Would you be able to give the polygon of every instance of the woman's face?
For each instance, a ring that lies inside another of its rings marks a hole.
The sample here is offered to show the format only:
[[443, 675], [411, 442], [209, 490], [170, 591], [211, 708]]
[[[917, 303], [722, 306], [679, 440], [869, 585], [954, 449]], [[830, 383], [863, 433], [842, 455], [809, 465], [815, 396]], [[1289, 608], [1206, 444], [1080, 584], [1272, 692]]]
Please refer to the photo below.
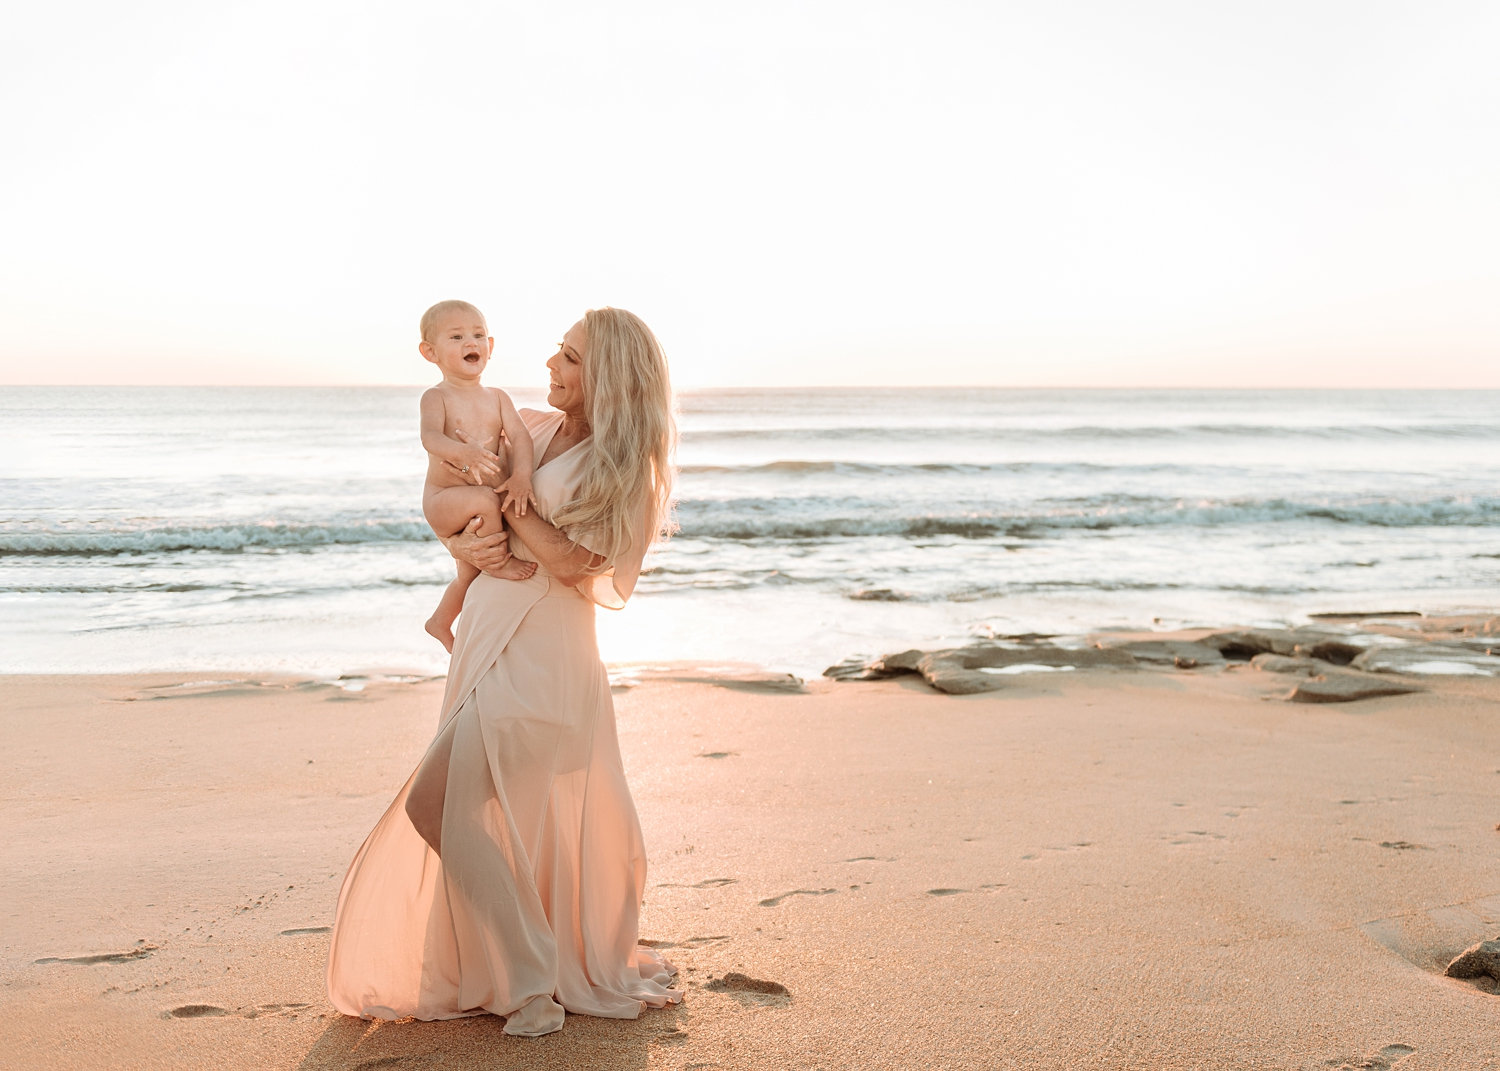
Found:
[[583, 321], [578, 321], [566, 332], [558, 350], [546, 363], [550, 373], [550, 381], [547, 402], [552, 407], [579, 418], [586, 417], [582, 377], [582, 367], [587, 355], [587, 339]]

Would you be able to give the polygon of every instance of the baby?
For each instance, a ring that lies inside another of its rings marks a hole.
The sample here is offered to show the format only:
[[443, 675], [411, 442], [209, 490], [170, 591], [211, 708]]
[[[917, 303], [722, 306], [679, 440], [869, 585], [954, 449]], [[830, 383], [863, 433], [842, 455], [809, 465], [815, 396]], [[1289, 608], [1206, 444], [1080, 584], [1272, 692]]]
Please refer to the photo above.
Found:
[[[512, 502], [523, 516], [528, 504], [536, 505], [531, 482], [534, 464], [532, 439], [510, 398], [502, 390], [481, 386], [480, 379], [494, 348], [483, 314], [473, 304], [449, 299], [432, 306], [421, 316], [419, 352], [442, 371], [442, 382], [426, 391], [421, 398], [421, 443], [430, 456], [422, 500], [425, 518], [439, 538], [456, 535], [475, 517], [481, 518], [480, 534], [493, 534], [502, 528], [502, 510]], [[454, 640], [453, 625], [461, 610], [466, 592], [479, 570], [460, 561], [457, 575], [424, 628], [451, 652]], [[508, 579], [527, 579], [535, 570], [535, 564], [513, 558], [495, 574]], [[501, 446], [502, 430], [510, 450]]]

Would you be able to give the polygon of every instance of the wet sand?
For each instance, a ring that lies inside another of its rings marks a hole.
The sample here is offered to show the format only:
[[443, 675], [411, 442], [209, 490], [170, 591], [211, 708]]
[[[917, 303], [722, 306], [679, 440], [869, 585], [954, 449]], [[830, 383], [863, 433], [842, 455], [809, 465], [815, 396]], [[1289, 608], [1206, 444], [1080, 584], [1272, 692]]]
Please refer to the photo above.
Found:
[[1500, 995], [1440, 974], [1448, 959], [1500, 927], [1500, 678], [1430, 679], [1424, 692], [1327, 705], [1288, 703], [1289, 679], [1239, 664], [1191, 671], [1095, 669], [1007, 676], [1000, 691], [941, 696], [913, 676], [862, 683], [811, 682], [801, 695], [776, 682], [645, 680], [616, 694], [622, 745], [651, 855], [643, 933], [679, 966], [687, 1003], [624, 1022], [571, 1017], [562, 1033], [531, 1041], [504, 1036], [493, 1016], [440, 1024], [362, 1022], [333, 1013], [322, 990], [328, 931], [343, 870], [433, 732], [442, 681], [368, 682], [360, 689], [288, 680], [199, 683], [181, 676], [0, 677], [1, 834], [10, 851], [0, 882], [0, 1065], [9, 1068], [1122, 1068], [1480, 1068], [1500, 1066]]

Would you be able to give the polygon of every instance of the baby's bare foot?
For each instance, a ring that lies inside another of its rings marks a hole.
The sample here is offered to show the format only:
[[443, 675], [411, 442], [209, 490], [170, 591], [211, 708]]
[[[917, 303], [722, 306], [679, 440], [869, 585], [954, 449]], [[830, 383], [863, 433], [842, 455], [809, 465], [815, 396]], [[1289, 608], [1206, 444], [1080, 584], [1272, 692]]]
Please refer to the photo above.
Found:
[[427, 621], [424, 626], [425, 630], [442, 644], [446, 651], [452, 652], [454, 640], [454, 636], [450, 626], [434, 616]]
[[537, 567], [535, 563], [512, 557], [498, 571], [495, 575], [504, 579], [522, 580], [530, 578], [535, 572]]

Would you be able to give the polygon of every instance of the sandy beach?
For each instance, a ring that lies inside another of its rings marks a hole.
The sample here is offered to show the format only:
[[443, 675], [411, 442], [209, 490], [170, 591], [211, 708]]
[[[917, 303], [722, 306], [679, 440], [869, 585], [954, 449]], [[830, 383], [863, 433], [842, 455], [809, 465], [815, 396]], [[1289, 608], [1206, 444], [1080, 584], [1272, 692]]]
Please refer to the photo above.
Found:
[[1499, 0], [1416, 3], [569, 3], [316, 3], [16, 4], [6, 8], [0, 423], [0, 1071], [1500, 1071], [1500, 281]]
[[370, 1023], [337, 1015], [326, 1002], [322, 972], [337, 889], [350, 857], [426, 745], [442, 681], [209, 680], [166, 675], [0, 678], [0, 743], [7, 757], [0, 830], [13, 852], [4, 873], [0, 1061], [6, 1068], [1080, 1068], [1483, 1068], [1500, 1066], [1500, 1000], [1489, 986], [1442, 977], [1443, 965], [1467, 946], [1500, 933], [1500, 679], [1481, 677], [1428, 681], [1424, 692], [1326, 706], [1287, 702], [1288, 678], [1241, 663], [1211, 671], [1085, 670], [1009, 677], [1001, 690], [970, 696], [939, 695], [916, 677], [862, 683], [810, 682], [800, 694], [765, 683], [650, 680], [616, 692], [621, 741], [651, 853], [643, 937], [668, 951], [688, 995], [685, 1004], [623, 1023], [572, 1016], [562, 1033], [531, 1041], [506, 1037], [493, 1016], [446, 1023]]

